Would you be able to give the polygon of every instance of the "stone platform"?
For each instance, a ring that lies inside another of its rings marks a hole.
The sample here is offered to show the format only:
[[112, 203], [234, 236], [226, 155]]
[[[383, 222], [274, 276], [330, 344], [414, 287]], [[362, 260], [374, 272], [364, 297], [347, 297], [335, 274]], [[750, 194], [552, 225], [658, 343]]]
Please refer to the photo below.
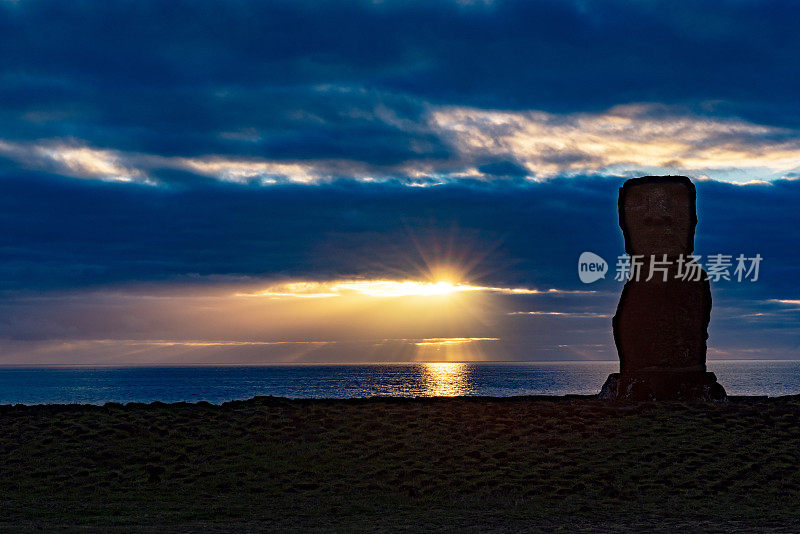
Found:
[[722, 385], [718, 383], [715, 374], [711, 372], [685, 371], [669, 369], [655, 369], [653, 370], [639, 370], [622, 374], [618, 373], [611, 373], [599, 393], [599, 399], [634, 401], [667, 401], [671, 400], [690, 401], [726, 401], [726, 393]]

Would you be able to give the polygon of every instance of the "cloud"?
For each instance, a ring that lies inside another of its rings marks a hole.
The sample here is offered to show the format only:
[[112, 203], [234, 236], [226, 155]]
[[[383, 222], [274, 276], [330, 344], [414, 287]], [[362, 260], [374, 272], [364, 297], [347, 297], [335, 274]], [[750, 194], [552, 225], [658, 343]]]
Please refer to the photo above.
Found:
[[789, 129], [756, 124], [736, 119], [722, 119], [688, 113], [684, 110], [651, 104], [617, 106], [601, 113], [555, 114], [538, 111], [490, 111], [472, 108], [432, 107], [424, 123], [424, 130], [437, 136], [441, 144], [449, 147], [452, 158], [432, 160], [410, 158], [393, 165], [371, 163], [368, 159], [324, 159], [272, 160], [254, 157], [244, 158], [215, 154], [190, 157], [156, 155], [94, 148], [84, 142], [49, 140], [27, 143], [0, 140], [0, 154], [30, 169], [48, 170], [69, 176], [119, 182], [170, 183], [169, 173], [176, 171], [227, 182], [267, 186], [286, 183], [321, 184], [344, 179], [366, 182], [385, 181], [427, 186], [462, 181], [514, 181], [591, 174], [626, 176], [633, 174], [684, 174], [739, 183], [755, 183], [794, 176], [800, 168], [800, 133]]
[[521, 288], [513, 287], [493, 287], [474, 285], [461, 281], [452, 281], [436, 279], [432, 280], [349, 280], [282, 282], [249, 292], [237, 293], [241, 297], [296, 298], [328, 298], [352, 295], [358, 295], [382, 298], [391, 298], [413, 296], [445, 296], [465, 292], [473, 292], [494, 293], [507, 295], [574, 294], [592, 294], [596, 291]]
[[7, 365], [42, 366], [61, 366], [68, 362], [72, 365], [123, 365], [127, 366], [180, 365], [259, 365], [279, 363], [374, 363], [418, 361], [481, 361], [493, 355], [500, 340], [495, 338], [421, 338], [417, 339], [391, 339], [363, 342], [242, 342], [220, 341], [127, 340], [123, 339], [53, 340], [20, 343], [0, 339], [0, 363]]
[[325, 181], [331, 181], [333, 177], [330, 172], [311, 162], [294, 163], [259, 161], [233, 160], [217, 157], [209, 158], [185, 158], [164, 161], [166, 165], [181, 168], [221, 180], [239, 183], [255, 182], [261, 185], [269, 185], [277, 183], [317, 183]]
[[[800, 307], [800, 299], [770, 299], [770, 302], [774, 302], [786, 305], [788, 305]], [[789, 308], [792, 310], [796, 310], [800, 309], [800, 308]]]
[[[795, 169], [800, 121], [800, 69], [789, 51], [800, 45], [793, 23], [800, 8], [792, 2], [695, 2], [680, 6], [664, 2], [517, 1], [465, 4], [457, 2], [239, 2], [223, 6], [202, 0], [167, 6], [152, 0], [139, 1], [135, 12], [115, 2], [98, 5], [34, 0], [0, 5], [0, 25], [5, 47], [0, 59], [0, 134], [7, 156], [21, 166], [98, 179], [188, 183], [209, 178], [250, 183], [327, 182], [339, 179], [397, 180], [418, 186], [477, 179], [518, 179], [572, 173], [623, 174], [630, 170], [675, 169], [732, 181], [771, 180]], [[486, 142], [495, 130], [501, 139]]]
[[536, 310], [538, 311], [524, 311], [508, 312], [508, 315], [521, 315], [544, 316], [548, 316], [568, 318], [610, 318], [612, 315], [593, 312], [570, 312], [548, 311]]
[[756, 177], [776, 178], [800, 169], [800, 135], [795, 131], [734, 120], [687, 114], [658, 105], [623, 105], [598, 113], [555, 114], [538, 111], [519, 112], [491, 111], [469, 108], [435, 109], [431, 115], [432, 127], [450, 142], [463, 159], [473, 161], [489, 158], [504, 158], [528, 170], [528, 175], [539, 178], [590, 173], [621, 174], [637, 173], [706, 175], [719, 179], [734, 181]]
[[[609, 289], [614, 281], [601, 281], [588, 289], [575, 277], [574, 264], [580, 252], [591, 250], [611, 263], [623, 248], [616, 218], [616, 198], [621, 179], [594, 177], [556, 178], [543, 183], [465, 182], [426, 188], [408, 188], [399, 183], [358, 183], [335, 181], [313, 187], [289, 184], [260, 187], [212, 181], [196, 182], [190, 187], [142, 187], [94, 181], [65, 181], [57, 176], [27, 172], [15, 174], [4, 173], [0, 220], [7, 230], [0, 241], [5, 257], [0, 269], [0, 285], [3, 289], [78, 287], [89, 285], [156, 280], [187, 280], [212, 276], [241, 276], [302, 281], [430, 279], [432, 267], [443, 266], [462, 270], [459, 279], [484, 288], [587, 291]], [[800, 261], [794, 246], [795, 207], [800, 200], [800, 180], [777, 180], [771, 183], [734, 186], [714, 181], [697, 181], [699, 221], [696, 240], [697, 254], [760, 254], [764, 259], [757, 287], [769, 294], [764, 298], [792, 298], [794, 266]], [[731, 286], [731, 291], [746, 291], [743, 286]]]
[[150, 179], [138, 169], [129, 166], [122, 160], [129, 159], [115, 151], [95, 149], [73, 142], [67, 143], [55, 141], [48, 141], [38, 144], [7, 142], [0, 139], [0, 155], [18, 162], [23, 168], [49, 171], [74, 177], [116, 182], [135, 182], [152, 183]]

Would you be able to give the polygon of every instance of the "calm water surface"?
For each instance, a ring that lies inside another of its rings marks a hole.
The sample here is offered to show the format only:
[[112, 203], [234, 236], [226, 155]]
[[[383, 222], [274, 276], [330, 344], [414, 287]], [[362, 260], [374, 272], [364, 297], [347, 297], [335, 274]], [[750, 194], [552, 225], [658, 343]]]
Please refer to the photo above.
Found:
[[[254, 367], [175, 367], [25, 368], [0, 368], [0, 404], [147, 402], [207, 401], [216, 403], [262, 395], [269, 395], [293, 398], [349, 398], [379, 396], [397, 396], [401, 397], [465, 395], [490, 396], [596, 394], [608, 374], [618, 370], [618, 362], [555, 362], [551, 363], [430, 363], [343, 365], [285, 365]], [[763, 395], [776, 396], [800, 393], [800, 361], [710, 361], [707, 368], [715, 373], [730, 395]]]

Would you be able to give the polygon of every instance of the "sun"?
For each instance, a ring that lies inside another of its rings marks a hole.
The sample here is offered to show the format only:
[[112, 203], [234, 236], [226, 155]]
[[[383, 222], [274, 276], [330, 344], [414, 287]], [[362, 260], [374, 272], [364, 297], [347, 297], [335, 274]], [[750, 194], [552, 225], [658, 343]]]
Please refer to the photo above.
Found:
[[453, 293], [458, 291], [458, 287], [454, 284], [448, 281], [440, 281], [430, 284], [422, 284], [422, 294], [427, 295], [445, 295]]

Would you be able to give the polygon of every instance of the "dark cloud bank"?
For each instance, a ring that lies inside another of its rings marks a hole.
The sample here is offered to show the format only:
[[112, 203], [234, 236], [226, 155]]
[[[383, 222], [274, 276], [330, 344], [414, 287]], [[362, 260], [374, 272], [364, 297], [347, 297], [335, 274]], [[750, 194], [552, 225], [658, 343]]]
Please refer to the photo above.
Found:
[[800, 128], [800, 65], [795, 56], [800, 37], [796, 29], [800, 8], [796, 2], [614, 2], [525, 1], [467, 5], [451, 2], [160, 2], [154, 1], [93, 3], [25, 0], [0, 4], [0, 73], [0, 126], [4, 136], [20, 140], [75, 137], [95, 146], [155, 154], [188, 156], [215, 153], [282, 159], [347, 158], [387, 166], [410, 158], [438, 160], [448, 158], [448, 150], [420, 119], [431, 105], [458, 105], [494, 109], [534, 109], [552, 112], [598, 111], [628, 102], [651, 102], [684, 107], [702, 115], [740, 117], [755, 123]]
[[[322, 279], [350, 276], [384, 277], [407, 273], [423, 263], [451, 263], [469, 266], [476, 281], [490, 285], [576, 288], [581, 285], [573, 271], [578, 253], [589, 249], [611, 259], [624, 252], [616, 218], [616, 195], [622, 178], [563, 178], [541, 183], [455, 184], [416, 189], [400, 184], [363, 184], [344, 181], [326, 185], [290, 185], [265, 187], [209, 182], [189, 188], [124, 185], [28, 173], [15, 176], [4, 174], [0, 214], [4, 226], [2, 285], [5, 290], [70, 288], [96, 284], [156, 280], [178, 280], [193, 276], [227, 275], [261, 277], [295, 276]], [[767, 298], [797, 298], [796, 266], [800, 258], [796, 243], [797, 207], [800, 203], [800, 181], [779, 180], [770, 184], [739, 186], [710, 181], [698, 181], [697, 253], [762, 254], [765, 258], [759, 283], [745, 286]]]

